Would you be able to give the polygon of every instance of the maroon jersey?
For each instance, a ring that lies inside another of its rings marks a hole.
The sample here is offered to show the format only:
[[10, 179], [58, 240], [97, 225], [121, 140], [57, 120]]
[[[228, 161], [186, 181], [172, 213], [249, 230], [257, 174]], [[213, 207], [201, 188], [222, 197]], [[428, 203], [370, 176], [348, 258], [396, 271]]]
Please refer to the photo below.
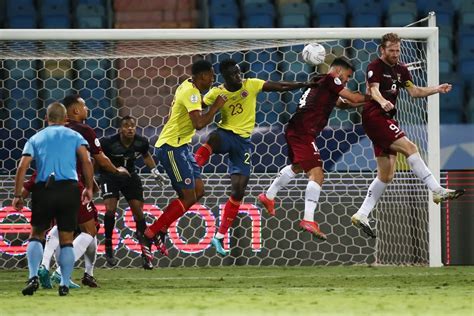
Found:
[[[70, 121], [65, 125], [72, 129], [81, 134], [88, 143], [88, 149], [91, 155], [91, 156], [101, 153], [102, 149], [99, 141], [94, 130], [89, 126], [83, 123], [75, 121]], [[80, 162], [78, 159], [77, 166], [77, 172], [79, 176], [80, 181], [82, 182], [82, 167]]]
[[318, 82], [319, 86], [315, 88], [308, 88], [301, 97], [298, 108], [296, 112], [289, 121], [287, 129], [297, 134], [310, 134], [315, 138], [327, 124], [330, 115], [336, 103], [339, 96], [339, 92], [344, 88], [344, 86], [339, 78], [335, 77], [329, 74], [319, 76], [314, 79]]
[[[397, 97], [401, 88], [410, 86], [412, 83], [412, 78], [405, 64], [399, 63], [393, 66], [388, 65], [379, 58], [377, 58], [368, 65], [367, 70], [367, 80], [368, 86], [372, 83], [379, 83], [379, 90], [383, 97], [394, 105], [396, 104]], [[368, 112], [377, 111], [384, 111], [376, 100], [369, 100], [364, 107], [364, 111]], [[391, 116], [395, 115], [396, 111], [394, 107], [389, 113]]]

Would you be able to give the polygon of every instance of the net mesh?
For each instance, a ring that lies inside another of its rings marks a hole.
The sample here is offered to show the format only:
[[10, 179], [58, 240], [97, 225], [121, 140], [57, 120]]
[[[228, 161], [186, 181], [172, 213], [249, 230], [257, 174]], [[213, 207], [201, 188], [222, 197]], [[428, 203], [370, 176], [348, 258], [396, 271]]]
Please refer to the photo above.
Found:
[[[370, 140], [364, 134], [361, 124], [360, 109], [333, 111], [328, 126], [317, 139], [327, 174], [316, 216], [321, 228], [328, 236], [328, 242], [318, 242], [296, 229], [303, 215], [306, 179], [300, 176], [277, 195], [277, 216], [270, 219], [256, 202], [256, 196], [269, 186], [276, 173], [288, 163], [283, 128], [296, 109], [302, 90], [281, 93], [261, 93], [258, 98], [257, 123], [252, 139], [254, 147], [252, 157], [253, 172], [242, 208], [226, 240], [226, 246], [230, 246], [231, 255], [225, 258], [218, 257], [210, 246], [210, 239], [219, 223], [220, 213], [230, 191], [230, 180], [227, 174], [226, 157], [214, 155], [203, 170], [206, 189], [205, 198], [170, 228], [169, 257], [157, 256], [158, 266], [200, 266], [230, 264], [268, 265], [395, 264], [426, 264], [428, 260], [428, 192], [419, 180], [414, 179], [404, 159], [397, 161], [397, 175], [374, 212], [378, 236], [376, 240], [368, 239], [350, 224], [350, 217], [362, 203], [376, 167]], [[378, 40], [320, 40], [315, 38], [300, 40], [156, 41], [0, 41], [0, 77], [3, 84], [0, 88], [0, 166], [1, 174], [0, 195], [4, 206], [0, 213], [0, 268], [26, 267], [25, 249], [29, 228], [29, 210], [19, 213], [9, 207], [13, 192], [13, 178], [25, 141], [44, 126], [45, 106], [76, 91], [85, 99], [90, 111], [88, 122], [100, 137], [116, 133], [117, 117], [131, 115], [137, 119], [138, 131], [154, 144], [167, 117], [175, 89], [189, 74], [193, 60], [205, 57], [216, 65], [217, 82], [223, 82], [217, 67], [218, 62], [229, 56], [239, 62], [244, 76], [276, 81], [285, 80], [306, 81], [314, 71], [326, 72], [331, 61], [337, 56], [344, 55], [350, 58], [357, 68], [349, 88], [365, 92], [365, 68], [377, 55]], [[399, 124], [419, 148], [422, 157], [427, 158], [426, 99], [410, 99], [403, 90], [397, 103]], [[140, 266], [139, 248], [133, 234], [135, 224], [125, 202], [122, 198], [114, 238], [119, 265], [123, 267]], [[140, 160], [138, 167], [143, 178], [145, 193], [145, 211], [150, 223], [175, 195], [171, 187], [158, 188]], [[416, 85], [426, 85], [426, 41], [406, 39], [402, 43], [402, 61], [409, 64]], [[315, 41], [322, 43], [328, 52], [325, 63], [315, 69], [303, 62], [299, 54], [304, 44]], [[209, 132], [216, 128], [213, 124], [197, 133], [192, 142], [193, 150], [205, 141]], [[99, 234], [99, 253], [104, 254], [102, 228]], [[99, 255], [97, 266], [105, 265], [105, 259]], [[104, 210], [101, 200], [96, 199], [101, 215]]]

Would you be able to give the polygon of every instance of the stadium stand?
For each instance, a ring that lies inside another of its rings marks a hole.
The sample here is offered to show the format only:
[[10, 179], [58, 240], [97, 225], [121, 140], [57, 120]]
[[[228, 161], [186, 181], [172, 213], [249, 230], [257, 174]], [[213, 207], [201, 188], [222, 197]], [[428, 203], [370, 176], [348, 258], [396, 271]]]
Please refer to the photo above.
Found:
[[[474, 0], [468, 0], [404, 0], [400, 1], [380, 0], [201, 0], [162, 0], [158, 1], [136, 0], [65, 0], [2, 0], [0, 4], [0, 27], [13, 28], [105, 28], [109, 27], [122, 28], [180, 28], [211, 27], [215, 28], [244, 27], [349, 27], [403, 26], [415, 21], [431, 11], [435, 11], [439, 28], [440, 76], [454, 73], [457, 77], [468, 81], [464, 88], [466, 93], [463, 100], [465, 116], [460, 118], [459, 122], [473, 121], [469, 105], [473, 99], [470, 87], [474, 70]], [[297, 79], [303, 76], [297, 74], [305, 69], [292, 69], [289, 64], [277, 63], [277, 67], [289, 72], [284, 77]], [[452, 98], [442, 96], [442, 105], [446, 102]]]

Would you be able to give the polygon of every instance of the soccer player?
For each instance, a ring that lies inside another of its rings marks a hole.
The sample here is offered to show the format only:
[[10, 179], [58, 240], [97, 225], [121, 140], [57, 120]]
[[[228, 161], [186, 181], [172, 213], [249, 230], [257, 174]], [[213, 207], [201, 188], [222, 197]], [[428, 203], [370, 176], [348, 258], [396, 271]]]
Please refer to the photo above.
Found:
[[[42, 287], [46, 289], [52, 289], [52, 282], [56, 283], [60, 283], [60, 279], [61, 277], [60, 272], [54, 274], [53, 280], [50, 279], [49, 272], [52, 258], [54, 254], [57, 262], [57, 257], [59, 254], [59, 234], [57, 225], [54, 225], [48, 232], [46, 235], [46, 241], [44, 247], [42, 260], [38, 272], [39, 282]], [[93, 275], [93, 269], [96, 257], [97, 240], [94, 236], [94, 242], [91, 242], [84, 253], [84, 258], [86, 269], [82, 282], [85, 285], [92, 287], [98, 287], [97, 282]], [[37, 175], [36, 170], [29, 179], [28, 181], [24, 182], [22, 192], [23, 199], [26, 199], [34, 188]], [[81, 202], [81, 208], [85, 207], [92, 212], [97, 213], [94, 203], [91, 201], [83, 206]], [[70, 279], [69, 284], [70, 289], [80, 288], [81, 287]]]
[[349, 60], [344, 57], [338, 57], [331, 63], [328, 73], [313, 78], [319, 85], [315, 88], [310, 88], [305, 91], [301, 98], [296, 112], [289, 121], [285, 131], [285, 136], [288, 147], [289, 157], [291, 164], [284, 167], [266, 192], [259, 195], [258, 199], [271, 216], [275, 216], [275, 197], [281, 188], [285, 186], [294, 178], [296, 174], [304, 171], [309, 180], [305, 192], [305, 199], [304, 216], [299, 225], [301, 229], [311, 233], [317, 238], [323, 240], [327, 239], [326, 235], [322, 232], [314, 219], [314, 215], [319, 199], [324, 178], [324, 174], [321, 157], [316, 144], [316, 138], [325, 127], [332, 111], [335, 106], [342, 108], [359, 106], [369, 97], [347, 89], [346, 84], [351, 77], [355, 69]]
[[77, 224], [77, 216], [81, 202], [81, 192], [78, 184], [77, 161], [81, 162], [84, 187], [82, 194], [82, 203], [86, 204], [92, 200], [93, 180], [93, 168], [86, 148], [87, 142], [80, 134], [63, 126], [66, 122], [66, 108], [60, 103], [56, 102], [48, 106], [47, 113], [48, 127], [39, 132], [29, 139], [24, 148], [15, 179], [15, 192], [12, 206], [19, 211], [24, 207], [22, 192], [25, 173], [34, 159], [38, 173], [32, 196], [32, 217], [31, 221], [32, 229], [27, 249], [27, 255], [29, 271], [29, 279], [26, 286], [22, 291], [22, 295], [33, 295], [39, 286], [38, 277], [38, 270], [43, 254], [42, 242], [45, 232], [50, 226], [51, 221], [55, 219], [58, 226], [61, 249], [58, 261], [63, 273], [58, 291], [61, 297], [69, 294], [69, 281], [74, 265], [73, 234]]
[[380, 50], [381, 56], [368, 65], [367, 74], [368, 90], [373, 98], [364, 105], [362, 116], [363, 126], [367, 135], [372, 141], [377, 162], [377, 176], [370, 185], [365, 199], [361, 207], [352, 217], [352, 223], [362, 229], [369, 237], [376, 238], [375, 234], [369, 223], [368, 217], [388, 185], [393, 179], [395, 170], [396, 154], [400, 153], [407, 157], [408, 164], [414, 173], [433, 193], [433, 202], [438, 203], [446, 200], [455, 199], [463, 194], [465, 190], [454, 190], [442, 188], [422, 159], [415, 144], [409, 140], [394, 118], [396, 113], [396, 101], [400, 89], [405, 88], [411, 97], [418, 98], [425, 97], [437, 93], [448, 93], [452, 87], [447, 83], [429, 87], [418, 87], [412, 82], [412, 78], [406, 66], [399, 61], [400, 53], [401, 39], [396, 33], [386, 33], [381, 40]]
[[232, 59], [222, 60], [219, 66], [225, 83], [210, 90], [204, 97], [204, 104], [212, 104], [218, 95], [225, 95], [227, 100], [221, 111], [222, 119], [218, 124], [218, 128], [210, 135], [206, 143], [197, 150], [195, 157], [197, 164], [201, 167], [207, 162], [212, 153], [228, 154], [228, 170], [231, 176], [231, 193], [225, 205], [219, 229], [211, 243], [216, 249], [217, 253], [223, 256], [227, 255], [227, 251], [223, 247], [223, 238], [232, 224], [238, 213], [240, 205], [244, 197], [250, 174], [250, 158], [251, 154], [250, 145], [250, 136], [255, 126], [256, 112], [256, 99], [258, 94], [263, 91], [277, 91], [282, 92], [307, 87], [317, 86], [315, 82], [278, 82], [266, 81], [255, 78], [243, 79], [239, 65]]
[[[84, 123], [88, 115], [88, 108], [83, 98], [76, 94], [65, 97], [63, 103], [67, 110], [68, 122], [66, 126], [76, 131], [85, 138], [88, 144], [89, 153], [94, 160], [94, 164], [96, 164], [101, 168], [114, 173], [120, 174], [125, 177], [130, 176], [127, 170], [122, 167], [115, 167], [107, 156], [105, 156], [102, 150], [98, 139], [94, 130], [89, 126]], [[97, 213], [86, 205], [80, 208], [78, 216], [78, 225], [81, 232], [74, 240], [74, 253], [76, 261], [82, 256], [91, 243], [96, 243], [97, 226], [96, 221]], [[51, 277], [54, 282], [61, 278], [61, 269], [57, 269]], [[84, 275], [82, 281], [87, 283], [92, 280], [92, 276]], [[79, 185], [82, 186], [82, 178], [79, 173]], [[42, 272], [42, 274], [49, 275], [48, 271]]]
[[184, 81], [176, 90], [169, 118], [162, 131], [156, 143], [158, 159], [166, 171], [173, 186], [179, 197], [171, 201], [162, 214], [154, 223], [147, 228], [145, 235], [156, 243], [158, 239], [155, 237], [165, 234], [169, 226], [180, 217], [204, 195], [204, 187], [199, 168], [190, 150], [189, 144], [196, 131], [208, 125], [213, 119], [215, 114], [223, 105], [226, 97], [220, 96], [216, 97], [215, 102], [211, 105], [206, 113], [202, 113], [202, 93], [209, 90], [214, 81], [215, 75], [211, 63], [205, 60], [198, 60], [192, 64], [192, 77]]
[[142, 247], [142, 264], [145, 269], [153, 269], [152, 255], [148, 248], [143, 246], [143, 238], [146, 227], [146, 221], [143, 212], [144, 197], [143, 196], [143, 188], [141, 180], [135, 169], [135, 164], [137, 156], [142, 156], [146, 166], [150, 169], [156, 180], [162, 185], [164, 179], [156, 168], [156, 164], [149, 152], [149, 141], [144, 137], [136, 133], [136, 120], [130, 116], [124, 116], [120, 121], [120, 126], [119, 131], [116, 135], [102, 139], [101, 143], [104, 154], [108, 157], [116, 167], [122, 167], [127, 169], [132, 177], [124, 177], [108, 172], [104, 170], [100, 170], [100, 183], [102, 195], [106, 210], [104, 218], [105, 240], [106, 258], [109, 265], [115, 266], [117, 263], [112, 247], [112, 235], [115, 224], [115, 215], [121, 192], [127, 201], [132, 211], [136, 226], [136, 231], [137, 237]]

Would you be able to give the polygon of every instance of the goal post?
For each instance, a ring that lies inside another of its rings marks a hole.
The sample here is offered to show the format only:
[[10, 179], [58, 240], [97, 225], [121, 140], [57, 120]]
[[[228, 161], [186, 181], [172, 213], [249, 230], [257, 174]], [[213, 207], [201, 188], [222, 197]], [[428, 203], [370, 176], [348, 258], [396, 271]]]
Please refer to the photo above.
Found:
[[[0, 53], [3, 105], [0, 113], [5, 120], [0, 129], [3, 142], [0, 152], [3, 185], [0, 196], [5, 201], [13, 197], [11, 188], [17, 160], [26, 139], [43, 126], [41, 120], [48, 102], [77, 90], [84, 98], [91, 111], [89, 122], [100, 137], [116, 133], [116, 117], [129, 114], [136, 117], [139, 131], [149, 138], [152, 146], [167, 116], [174, 92], [180, 81], [190, 74], [190, 66], [196, 55], [211, 60], [215, 66], [225, 57], [232, 57], [242, 64], [244, 76], [272, 80], [306, 80], [313, 71], [325, 71], [333, 57], [346, 54], [358, 68], [349, 87], [363, 91], [365, 87], [365, 67], [377, 54], [377, 46], [382, 35], [391, 32], [398, 33], [402, 39], [402, 62], [409, 63], [416, 85], [438, 85], [438, 28], [431, 27], [389, 28], [210, 29], [84, 30], [0, 30]], [[257, 124], [252, 139], [254, 150], [252, 161], [254, 171], [251, 177], [244, 206], [225, 243], [233, 248], [230, 258], [220, 259], [209, 246], [209, 239], [218, 223], [222, 205], [229, 193], [229, 183], [224, 158], [215, 156], [203, 170], [207, 193], [201, 202], [170, 228], [171, 246], [170, 257], [159, 259], [159, 266], [200, 266], [229, 264], [278, 265], [353, 264], [423, 264], [433, 266], [441, 266], [440, 208], [432, 202], [428, 190], [407, 168], [404, 159], [399, 159], [397, 175], [374, 213], [380, 235], [375, 241], [366, 239], [350, 223], [350, 216], [362, 202], [368, 187], [375, 174], [375, 162], [370, 142], [362, 131], [360, 110], [334, 110], [328, 126], [318, 140], [327, 174], [316, 217], [330, 238], [327, 243], [318, 242], [296, 231], [296, 224], [302, 217], [306, 180], [301, 176], [278, 196], [280, 211], [276, 218], [267, 218], [256, 202], [256, 196], [271, 183], [272, 177], [287, 163], [286, 148], [282, 131], [287, 120], [295, 110], [301, 91], [284, 93], [262, 93], [258, 100]], [[403, 93], [399, 96], [400, 123], [410, 137], [420, 148], [420, 152], [435, 176], [439, 180], [439, 98], [436, 94], [424, 99], [413, 100]], [[25, 232], [2, 229], [12, 223], [19, 225], [26, 220], [5, 207], [0, 213], [0, 267], [20, 267]], [[138, 249], [131, 233], [135, 227], [123, 200], [119, 206], [125, 211], [117, 227], [115, 243], [121, 266], [139, 266]], [[171, 188], [158, 188], [141, 164], [140, 171], [144, 178], [147, 219], [158, 216], [174, 193]], [[303, 63], [298, 54], [303, 44], [316, 41], [322, 43], [328, 51], [326, 63], [315, 69]], [[215, 124], [199, 131], [193, 141], [193, 148], [204, 142]], [[223, 82], [218, 73], [217, 82]], [[98, 264], [104, 264], [100, 257]]]

